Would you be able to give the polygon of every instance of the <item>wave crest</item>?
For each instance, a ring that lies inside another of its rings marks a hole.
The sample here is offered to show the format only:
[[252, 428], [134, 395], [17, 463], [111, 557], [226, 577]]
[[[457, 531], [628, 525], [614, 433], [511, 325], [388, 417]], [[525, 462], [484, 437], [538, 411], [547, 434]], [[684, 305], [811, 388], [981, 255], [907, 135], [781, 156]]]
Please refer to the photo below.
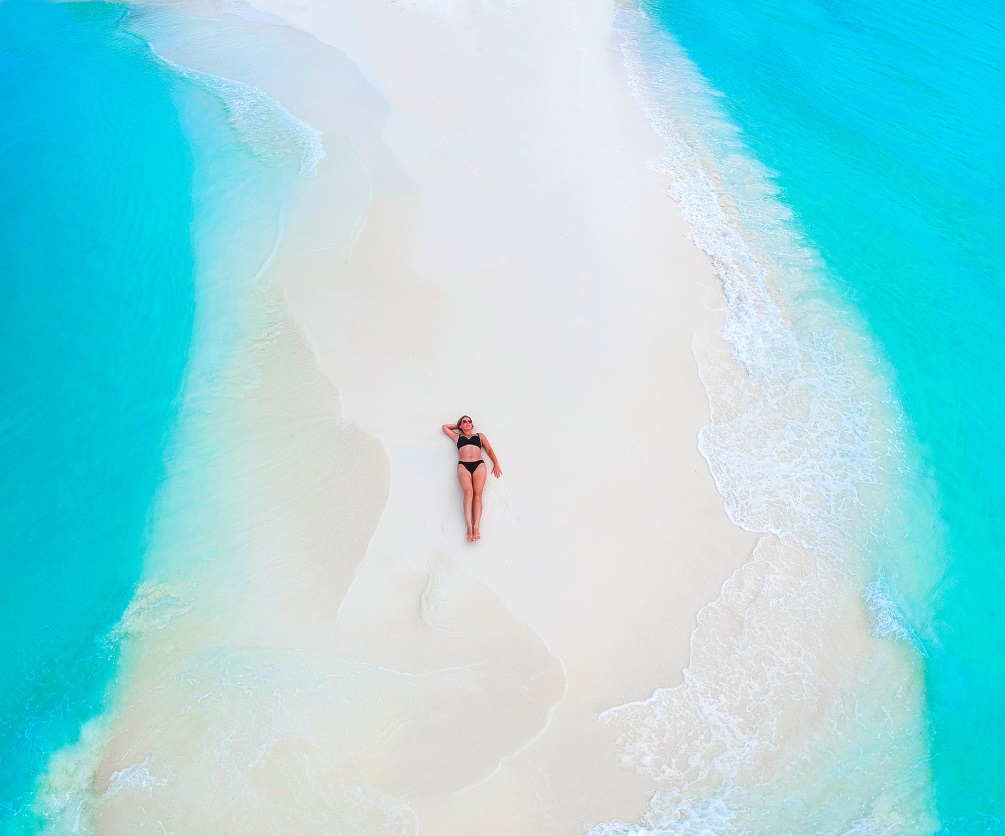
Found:
[[274, 165], [280, 163], [289, 156], [300, 157], [300, 175], [311, 180], [317, 175], [317, 166], [326, 155], [320, 131], [298, 118], [280, 103], [258, 88], [251, 85], [178, 65], [161, 56], [157, 56], [172, 72], [208, 91], [223, 103], [230, 123], [253, 152], [267, 163]]

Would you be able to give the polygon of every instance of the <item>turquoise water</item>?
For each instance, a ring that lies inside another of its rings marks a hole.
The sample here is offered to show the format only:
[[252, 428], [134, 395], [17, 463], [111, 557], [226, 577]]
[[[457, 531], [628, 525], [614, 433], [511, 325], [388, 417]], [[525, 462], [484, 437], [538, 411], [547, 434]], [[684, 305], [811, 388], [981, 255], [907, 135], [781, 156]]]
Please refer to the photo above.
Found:
[[[718, 104], [742, 132], [748, 151], [773, 171], [781, 201], [794, 211], [794, 223], [823, 257], [832, 288], [861, 315], [885, 360], [919, 449], [909, 451], [916, 491], [935, 490], [942, 520], [916, 518], [900, 552], [873, 555], [922, 651], [935, 801], [944, 833], [985, 833], [1005, 829], [1005, 780], [999, 743], [1005, 738], [1005, 671], [1000, 652], [1005, 636], [1000, 596], [1005, 576], [1001, 498], [1005, 493], [1005, 444], [1000, 433], [1005, 411], [1005, 371], [998, 340], [1005, 317], [1005, 275], [1000, 260], [1005, 244], [1002, 210], [1005, 203], [1005, 37], [998, 8], [987, 2], [938, 3], [728, 0], [712, 5], [689, 0], [643, 3], [645, 10], [676, 39], [722, 98]], [[945, 544], [929, 554], [939, 540], [928, 533], [944, 526]], [[911, 575], [932, 572], [943, 579], [935, 585]]]
[[[274, 295], [264, 277], [282, 231], [292, 187], [297, 178], [312, 178], [325, 152], [318, 133], [254, 86], [177, 65], [156, 52], [187, 32], [184, 20], [164, 9], [138, 10], [106, 3], [42, 3], [20, 0], [0, 6], [0, 195], [8, 213], [0, 232], [0, 272], [5, 302], [0, 341], [0, 543], [4, 573], [0, 596], [0, 832], [77, 831], [103, 741], [102, 721], [120, 691], [118, 645], [152, 604], [145, 581], [156, 545], [179, 562], [192, 552], [191, 531], [203, 529], [202, 504], [195, 494], [182, 499], [186, 518], [165, 526], [164, 499], [180, 467], [199, 485], [214, 483], [213, 459], [196, 475], [189, 445], [237, 351], [256, 336]], [[249, 47], [245, 61], [254, 66], [257, 54]], [[165, 530], [190, 532], [172, 540]]]
[[35, 779], [51, 752], [76, 738], [83, 720], [99, 711], [116, 656], [107, 635], [125, 610], [140, 572], [149, 507], [162, 475], [164, 448], [170, 433], [193, 327], [192, 158], [170, 95], [166, 73], [152, 61], [145, 43], [121, 32], [122, 8], [104, 4], [0, 3], [0, 167], [0, 280], [3, 290], [3, 326], [0, 330], [0, 588], [0, 831], [21, 820]]

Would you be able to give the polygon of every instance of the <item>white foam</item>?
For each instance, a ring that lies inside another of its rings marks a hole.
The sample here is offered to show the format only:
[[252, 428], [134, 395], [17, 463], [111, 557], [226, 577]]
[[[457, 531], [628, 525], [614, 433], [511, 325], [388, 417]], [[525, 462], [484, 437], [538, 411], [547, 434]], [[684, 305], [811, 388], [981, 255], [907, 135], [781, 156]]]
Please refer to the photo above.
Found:
[[317, 165], [326, 155], [320, 131], [298, 118], [281, 104], [257, 87], [176, 64], [154, 52], [158, 59], [179, 76], [198, 85], [220, 99], [226, 110], [230, 123], [253, 152], [266, 162], [276, 164], [291, 155], [300, 157], [300, 175], [311, 180], [317, 175]]
[[728, 792], [697, 800], [687, 799], [668, 793], [658, 793], [651, 801], [644, 815], [642, 824], [630, 824], [611, 822], [600, 824], [588, 831], [586, 836], [675, 836], [679, 834], [689, 836], [710, 836], [736, 829], [731, 827], [737, 816], [737, 810], [731, 805]]
[[710, 467], [731, 519], [748, 530], [786, 536], [838, 558], [847, 548], [850, 532], [867, 511], [861, 500], [862, 488], [876, 485], [898, 450], [899, 414], [876, 407], [892, 400], [871, 368], [876, 356], [866, 340], [844, 322], [844, 315], [804, 299], [791, 311], [785, 303], [785, 293], [820, 284], [824, 265], [795, 232], [788, 209], [779, 201], [769, 172], [746, 153], [739, 133], [719, 112], [714, 94], [677, 44], [656, 29], [643, 13], [627, 8], [618, 13], [617, 27], [625, 39], [624, 55], [634, 93], [665, 145], [666, 153], [651, 162], [654, 168], [667, 176], [668, 192], [678, 203], [693, 240], [707, 255], [724, 291], [729, 315], [722, 332], [737, 368], [732, 368], [695, 347], [713, 418], [700, 434], [698, 446]]
[[174, 617], [188, 612], [192, 607], [191, 602], [187, 601], [176, 588], [165, 584], [152, 582], [144, 582], [139, 585], [119, 622], [110, 633], [110, 640], [117, 642], [127, 637], [165, 628]]
[[109, 780], [109, 786], [104, 795], [111, 796], [123, 791], [136, 790], [150, 790], [154, 788], [167, 785], [169, 779], [156, 776], [151, 773], [150, 765], [146, 760], [124, 768], [113, 773]]
[[[42, 823], [42, 832], [56, 836], [87, 836], [95, 832], [91, 821], [95, 803], [94, 782], [109, 740], [113, 711], [108, 710], [82, 723], [77, 740], [53, 753], [40, 777], [33, 804], [34, 811]], [[106, 638], [106, 644], [117, 646], [128, 638], [165, 628], [173, 618], [189, 611], [191, 606], [176, 589], [165, 584], [146, 582], [140, 584], [122, 617]], [[129, 788], [152, 788], [166, 784], [166, 779], [152, 775], [148, 763], [143, 762], [121, 769], [112, 775], [107, 793], [112, 795]]]
[[[712, 417], [697, 439], [731, 519], [746, 530], [764, 533], [751, 561], [726, 582], [718, 599], [700, 612], [682, 685], [657, 690], [647, 699], [609, 709], [600, 718], [618, 730], [622, 763], [667, 787], [656, 794], [639, 824], [606, 823], [591, 834], [753, 832], [762, 828], [799, 832], [817, 805], [829, 808], [834, 830], [865, 819], [889, 797], [924, 830], [932, 821], [923, 736], [917, 724], [919, 693], [913, 659], [902, 646], [872, 644], [861, 618], [860, 597], [870, 574], [869, 549], [889, 540], [900, 519], [889, 511], [901, 483], [904, 423], [898, 407], [879, 372], [880, 358], [852, 314], [827, 297], [825, 265], [800, 237], [767, 171], [746, 152], [739, 131], [724, 118], [712, 91], [680, 47], [636, 8], [620, 8], [615, 21], [634, 95], [664, 143], [665, 152], [650, 165], [664, 176], [696, 245], [706, 253], [726, 299], [725, 349], [696, 343], [694, 348]], [[861, 774], [840, 798], [826, 794], [826, 783], [844, 769], [837, 752], [854, 761]]]
[[84, 722], [76, 742], [59, 750], [52, 755], [42, 776], [33, 803], [33, 810], [43, 823], [42, 833], [57, 836], [89, 836], [93, 831], [90, 819], [94, 798], [92, 787], [108, 738], [107, 717], [103, 715]]
[[691, 641], [691, 660], [678, 687], [659, 689], [647, 700], [608, 709], [600, 717], [620, 731], [623, 765], [644, 772], [656, 780], [695, 790], [709, 786], [728, 786], [736, 782], [744, 768], [759, 761], [784, 744], [784, 730], [779, 721], [784, 712], [813, 713], [822, 695], [817, 656], [823, 643], [820, 629], [828, 622], [826, 597], [832, 590], [833, 574], [826, 564], [810, 557], [803, 551], [772, 540], [762, 540], [753, 559], [728, 579], [718, 599], [701, 610]]
[[871, 619], [873, 632], [876, 636], [897, 638], [909, 642], [923, 655], [927, 655], [923, 643], [909, 624], [903, 612], [896, 602], [886, 576], [881, 570], [866, 589], [864, 596]]

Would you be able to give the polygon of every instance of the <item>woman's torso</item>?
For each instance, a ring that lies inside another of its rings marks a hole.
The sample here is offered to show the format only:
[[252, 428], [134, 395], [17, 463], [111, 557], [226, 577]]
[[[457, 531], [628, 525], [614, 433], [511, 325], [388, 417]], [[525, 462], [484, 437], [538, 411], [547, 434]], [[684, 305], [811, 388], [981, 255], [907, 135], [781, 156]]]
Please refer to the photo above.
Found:
[[478, 433], [474, 433], [470, 436], [465, 436], [462, 432], [457, 439], [457, 443], [459, 460], [463, 462], [471, 462], [476, 461], [482, 458], [482, 443]]

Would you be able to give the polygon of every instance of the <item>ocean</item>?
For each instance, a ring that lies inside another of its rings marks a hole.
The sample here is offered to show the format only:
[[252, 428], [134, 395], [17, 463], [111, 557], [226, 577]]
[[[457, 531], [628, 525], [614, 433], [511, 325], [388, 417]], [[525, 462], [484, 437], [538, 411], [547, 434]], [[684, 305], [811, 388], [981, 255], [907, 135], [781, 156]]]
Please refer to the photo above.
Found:
[[[0, 355], [0, 547], [5, 575], [0, 590], [0, 832], [34, 832], [64, 815], [73, 820], [73, 793], [59, 798], [58, 786], [76, 787], [72, 775], [52, 775], [52, 754], [77, 744], [113, 694], [121, 642], [136, 617], [161, 618], [143, 580], [167, 475], [178, 468], [179, 434], [204, 405], [214, 374], [228, 361], [254, 316], [254, 291], [278, 237], [291, 181], [309, 175], [323, 152], [318, 138], [255, 88], [174, 66], [131, 31], [127, 7], [103, 3], [52, 3], [20, 0], [0, 5], [0, 199], [7, 212], [0, 233], [0, 273], [5, 299]], [[36, 800], [39, 780], [49, 770], [46, 803]], [[198, 503], [190, 499], [189, 515], [199, 514]]]
[[[754, 809], [771, 794], [764, 788], [706, 798], [699, 819], [727, 832], [996, 832], [1005, 826], [1005, 781], [999, 744], [1005, 730], [1005, 681], [996, 653], [1005, 633], [998, 597], [1003, 577], [1003, 364], [998, 348], [1005, 298], [1001, 260], [1005, 198], [1005, 30], [992, 3], [726, 2], [712, 5], [676, 0], [623, 11], [617, 19], [635, 92], [669, 149], [654, 165], [667, 174], [696, 241], [709, 255], [726, 292], [731, 314], [723, 333], [743, 374], [729, 381], [703, 373], [714, 414], [700, 441], [732, 517], [744, 527], [796, 542], [825, 558], [860, 591], [877, 644], [901, 645], [898, 673], [849, 685], [905, 717], [888, 746], [919, 736], [913, 763], [873, 758], [872, 739], [883, 735], [862, 716], [861, 751], [848, 750], [848, 762], [827, 764], [835, 741], [807, 746], [800, 780], [786, 788], [818, 801], [798, 812], [787, 797]], [[869, 774], [875, 788], [825, 825], [812, 817], [849, 769]], [[676, 821], [649, 811], [652, 832], [691, 832], [698, 820], [678, 803]], [[630, 763], [651, 770], [654, 752], [639, 729], [627, 736]], [[743, 782], [737, 768], [720, 770], [719, 788]], [[897, 708], [898, 687], [918, 694], [915, 703]]]
[[144, 44], [118, 32], [123, 9], [109, 5], [11, 2], [0, 7], [0, 193], [6, 216], [0, 232], [0, 274], [5, 300], [0, 342], [0, 544], [4, 575], [0, 595], [0, 824], [23, 814], [32, 785], [50, 752], [76, 738], [82, 720], [98, 710], [117, 655], [108, 635], [126, 607], [140, 573], [150, 505], [163, 472], [163, 457], [192, 337], [195, 292], [191, 241], [193, 160], [162, 71], [149, 61]]

